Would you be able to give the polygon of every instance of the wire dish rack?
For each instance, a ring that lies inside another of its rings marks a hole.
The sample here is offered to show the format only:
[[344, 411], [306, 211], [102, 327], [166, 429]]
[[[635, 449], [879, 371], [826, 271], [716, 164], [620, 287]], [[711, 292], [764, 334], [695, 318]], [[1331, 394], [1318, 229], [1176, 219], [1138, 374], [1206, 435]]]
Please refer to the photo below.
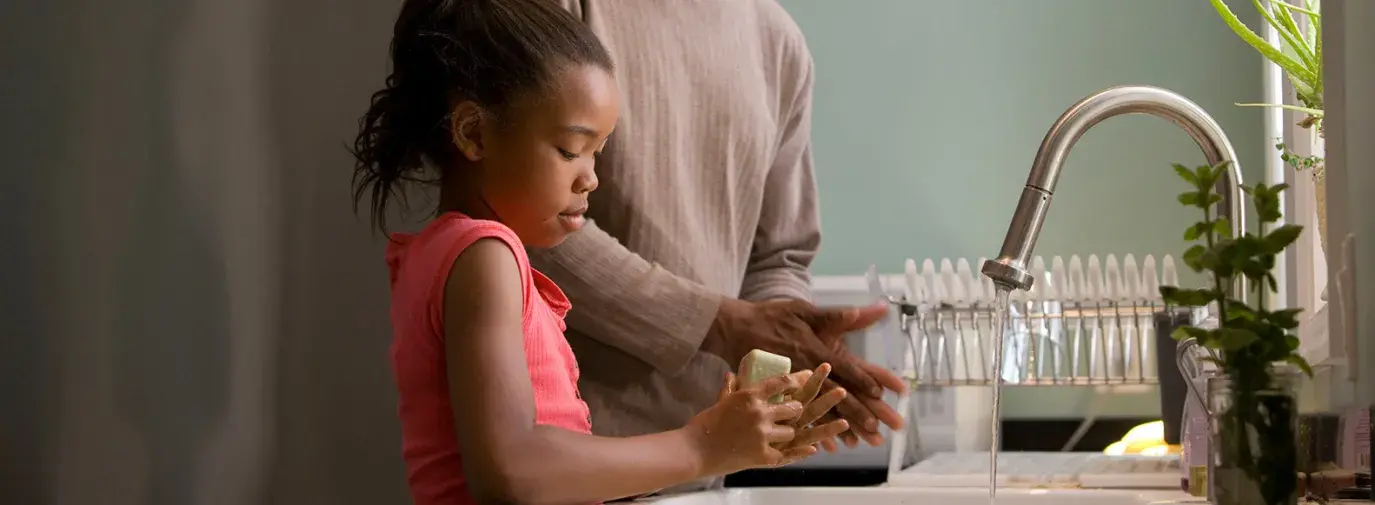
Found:
[[[1015, 291], [1008, 299], [1002, 356], [997, 355], [996, 289], [990, 280], [974, 272], [987, 259], [924, 260], [919, 270], [915, 260], [906, 261], [905, 286], [885, 286], [873, 267], [867, 272], [871, 291], [899, 307], [897, 323], [909, 354], [902, 372], [913, 386], [992, 385], [997, 378], [1003, 385], [1046, 386], [1158, 384], [1156, 373], [1155, 317], [1168, 311], [1189, 311], [1191, 319], [1202, 317], [1202, 311], [1167, 307], [1159, 295], [1159, 286], [1180, 284], [1172, 257], [1145, 256], [1140, 263], [1130, 254], [1123, 257], [1089, 255], [1086, 262], [1078, 256], [1052, 257], [1048, 267], [1043, 257], [1035, 257], [1031, 269], [1037, 280], [1031, 291]], [[995, 361], [1002, 359], [1001, 377], [995, 376]]]
[[[872, 266], [867, 275], [870, 292], [898, 307], [887, 334], [901, 336], [887, 340], [890, 356], [902, 355], [901, 371], [917, 392], [953, 386], [988, 386], [996, 383], [1012, 386], [1091, 386], [1111, 390], [1157, 384], [1157, 320], [1201, 322], [1207, 315], [1204, 310], [1167, 306], [1159, 295], [1159, 285], [1180, 285], [1172, 256], [1144, 256], [1140, 262], [1131, 254], [1120, 257], [1106, 256], [1034, 258], [1030, 270], [1037, 280], [1030, 291], [1011, 293], [1007, 300], [1002, 355], [997, 355], [996, 291], [991, 281], [976, 272], [985, 260], [947, 259], [907, 260], [904, 275], [880, 277]], [[1042, 452], [999, 454], [999, 487], [1062, 487], [1178, 489], [1181, 472], [1177, 455], [1112, 456], [1094, 453]], [[947, 487], [983, 487], [988, 485], [989, 447], [973, 440], [951, 452], [933, 452], [922, 446], [917, 420], [923, 407], [917, 393], [900, 398], [897, 408], [909, 422], [906, 429], [893, 431], [888, 473], [888, 486]], [[1090, 414], [1063, 451], [1068, 451], [1093, 421]], [[989, 423], [992, 418], [968, 415], [958, 422]], [[1002, 360], [1001, 376], [994, 373], [995, 360]], [[1167, 348], [1165, 359], [1176, 359], [1175, 352]]]

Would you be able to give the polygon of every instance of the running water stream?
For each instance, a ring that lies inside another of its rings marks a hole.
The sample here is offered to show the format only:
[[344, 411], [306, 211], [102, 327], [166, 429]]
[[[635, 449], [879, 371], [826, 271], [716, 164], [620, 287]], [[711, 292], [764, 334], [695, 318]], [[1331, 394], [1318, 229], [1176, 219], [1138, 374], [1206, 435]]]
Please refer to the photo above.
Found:
[[1007, 313], [1009, 305], [1010, 289], [999, 285], [996, 292], [992, 324], [994, 330], [995, 348], [992, 376], [992, 403], [990, 467], [989, 472], [990, 480], [989, 489], [990, 505], [996, 503], [997, 481], [997, 463], [1000, 445], [1001, 393], [1004, 352]]

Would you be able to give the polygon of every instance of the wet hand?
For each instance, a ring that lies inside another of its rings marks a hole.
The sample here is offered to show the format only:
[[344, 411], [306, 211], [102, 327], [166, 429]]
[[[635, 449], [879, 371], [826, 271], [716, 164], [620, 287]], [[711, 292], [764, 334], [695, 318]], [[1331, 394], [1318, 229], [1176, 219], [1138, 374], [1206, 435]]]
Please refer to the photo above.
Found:
[[777, 466], [806, 456], [815, 451], [810, 445], [798, 449], [790, 445], [796, 438], [797, 430], [793, 424], [805, 411], [803, 403], [792, 399], [776, 404], [769, 403], [768, 399], [777, 395], [788, 395], [798, 390], [813, 374], [810, 370], [767, 379], [751, 387], [737, 389], [735, 375], [729, 374], [716, 404], [694, 417], [685, 428], [692, 436], [701, 461], [709, 475], [723, 475], [750, 468]]
[[797, 430], [795, 438], [786, 444], [777, 444], [778, 448], [786, 453], [791, 452], [794, 456], [782, 464], [786, 465], [817, 453], [816, 445], [830, 441], [850, 429], [846, 420], [833, 417], [821, 423], [822, 418], [847, 396], [846, 391], [841, 388], [831, 388], [825, 394], [821, 393], [831, 370], [830, 364], [823, 364], [814, 370], [808, 382], [789, 398], [798, 401], [803, 407], [802, 414], [792, 422], [792, 426]]
[[[831, 362], [833, 380], [825, 381], [821, 392], [825, 394], [842, 387], [848, 391], [836, 406], [834, 412], [823, 419], [828, 422], [840, 419], [848, 421], [850, 430], [840, 437], [842, 442], [852, 447], [862, 440], [874, 445], [881, 445], [880, 422], [896, 430], [903, 426], [903, 419], [881, 399], [884, 391], [904, 392], [905, 385], [900, 378], [883, 368], [868, 363], [852, 354], [845, 345], [846, 334], [872, 326], [888, 313], [885, 304], [866, 307], [820, 308], [806, 302], [790, 300], [758, 303], [736, 300], [725, 300], [702, 348], [720, 356], [729, 363], [737, 363], [746, 353], [756, 348], [790, 357], [797, 368], [811, 368]], [[836, 444], [827, 441], [822, 446], [833, 451]]]
[[[847, 419], [853, 428], [836, 438], [839, 443], [851, 448], [855, 447], [862, 441], [873, 446], [881, 445], [884, 441], [880, 431], [880, 424], [885, 425], [892, 429], [903, 429], [904, 422], [900, 414], [880, 397], [873, 397], [854, 395], [848, 395], [830, 412], [823, 416], [822, 422], [837, 419]], [[866, 362], [861, 362], [860, 366], [880, 383], [885, 390], [901, 393], [905, 392], [906, 386], [900, 378], [883, 367]], [[836, 441], [822, 442], [822, 447], [830, 453], [839, 449]], [[827, 380], [823, 391], [842, 389], [839, 384]]]

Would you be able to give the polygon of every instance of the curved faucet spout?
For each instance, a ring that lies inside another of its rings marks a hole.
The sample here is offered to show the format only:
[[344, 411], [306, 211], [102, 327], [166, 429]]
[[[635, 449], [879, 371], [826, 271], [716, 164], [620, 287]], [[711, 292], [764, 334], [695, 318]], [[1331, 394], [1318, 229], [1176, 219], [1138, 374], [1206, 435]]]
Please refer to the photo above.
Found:
[[1179, 94], [1157, 87], [1133, 85], [1110, 88], [1083, 99], [1068, 110], [1055, 122], [1045, 137], [1039, 149], [998, 257], [985, 263], [981, 269], [982, 273], [1004, 288], [1029, 290], [1035, 280], [1027, 269], [1064, 162], [1077, 140], [1092, 127], [1107, 118], [1125, 114], [1142, 113], [1164, 118], [1178, 125], [1197, 142], [1209, 164], [1216, 165], [1226, 161], [1232, 162], [1218, 183], [1218, 192], [1223, 198], [1218, 205], [1220, 215], [1227, 217], [1232, 225], [1233, 236], [1239, 236], [1245, 228], [1241, 189], [1242, 179], [1234, 150], [1220, 127], [1201, 107]]

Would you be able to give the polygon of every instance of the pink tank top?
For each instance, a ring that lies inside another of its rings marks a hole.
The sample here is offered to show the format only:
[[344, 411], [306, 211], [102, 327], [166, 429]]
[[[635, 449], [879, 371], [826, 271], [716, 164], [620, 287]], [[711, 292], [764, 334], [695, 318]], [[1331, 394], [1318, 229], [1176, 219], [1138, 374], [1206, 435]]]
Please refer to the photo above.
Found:
[[564, 316], [571, 305], [560, 289], [549, 279], [530, 267], [525, 249], [513, 231], [498, 222], [472, 219], [457, 213], [442, 214], [418, 234], [395, 234], [386, 254], [391, 280], [391, 317], [394, 333], [390, 356], [399, 394], [399, 415], [402, 426], [403, 452], [410, 489], [415, 505], [474, 505], [466, 483], [450, 408], [445, 363], [442, 297], [448, 273], [459, 253], [481, 238], [494, 238], [504, 241], [515, 253], [523, 285], [524, 348], [535, 397], [536, 423], [590, 434], [590, 411], [577, 392], [578, 366], [564, 335]]

